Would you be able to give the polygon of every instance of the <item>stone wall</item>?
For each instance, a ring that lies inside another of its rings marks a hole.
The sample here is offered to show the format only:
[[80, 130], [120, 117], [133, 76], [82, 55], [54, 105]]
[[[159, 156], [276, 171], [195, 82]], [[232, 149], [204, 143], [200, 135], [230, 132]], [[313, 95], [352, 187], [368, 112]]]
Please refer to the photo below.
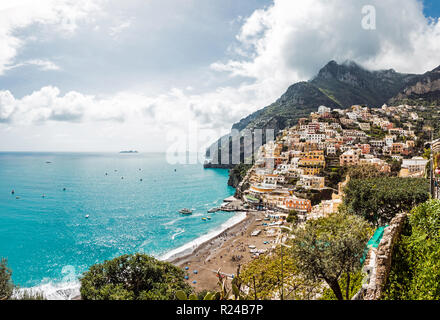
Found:
[[363, 271], [366, 275], [364, 279], [364, 283], [360, 291], [353, 298], [353, 300], [378, 300], [381, 298], [383, 290], [388, 278], [391, 267], [394, 245], [399, 238], [407, 218], [406, 212], [398, 215], [391, 221], [389, 226], [385, 228], [384, 233], [378, 248], [370, 248], [364, 263]]

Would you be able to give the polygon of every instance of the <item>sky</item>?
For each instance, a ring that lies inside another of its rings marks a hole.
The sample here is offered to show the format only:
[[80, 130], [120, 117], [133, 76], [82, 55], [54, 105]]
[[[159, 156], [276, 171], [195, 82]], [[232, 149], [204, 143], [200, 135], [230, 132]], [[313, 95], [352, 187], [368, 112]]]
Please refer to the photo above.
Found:
[[400, 72], [423, 73], [440, 65], [440, 3], [436, 0], [294, 0], [125, 0], [20, 0], [12, 1], [0, 0], [0, 151], [115, 151], [133, 149], [141, 151], [200, 150], [230, 130], [233, 123], [273, 102], [293, 83], [310, 79], [330, 60], [341, 62], [350, 59], [369, 69], [394, 69]]

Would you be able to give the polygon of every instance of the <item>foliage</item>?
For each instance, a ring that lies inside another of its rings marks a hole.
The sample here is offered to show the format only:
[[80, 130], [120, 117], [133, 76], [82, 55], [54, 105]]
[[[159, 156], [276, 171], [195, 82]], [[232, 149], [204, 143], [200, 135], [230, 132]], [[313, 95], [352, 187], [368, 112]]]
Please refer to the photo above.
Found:
[[13, 293], [14, 289], [14, 285], [11, 278], [12, 276], [12, 271], [8, 268], [7, 264], [7, 260], [3, 258], [1, 258], [0, 263], [0, 301], [2, 300], [6, 300], [10, 299]]
[[400, 240], [396, 245], [394, 250], [391, 270], [385, 290], [384, 299], [397, 300], [436, 300], [440, 299], [440, 200], [431, 200], [415, 208], [410, 215], [409, 222]]
[[295, 225], [298, 221], [299, 217], [298, 216], [298, 212], [296, 210], [293, 210], [289, 211], [289, 212], [288, 216], [286, 220], [289, 223], [291, 223]]
[[171, 300], [175, 298], [174, 292], [181, 290], [187, 293], [191, 293], [191, 288], [184, 280], [184, 271], [167, 262], [159, 261], [145, 254], [135, 254], [133, 255], [124, 255], [103, 263], [94, 265], [85, 273], [81, 279], [81, 295], [84, 300]]
[[[288, 249], [283, 248], [283, 259], [281, 260], [281, 248], [279, 246], [274, 253], [263, 255], [247, 264], [240, 274], [240, 279], [245, 286], [249, 289], [249, 297], [255, 300], [268, 300], [281, 297], [283, 291], [283, 298], [291, 300], [298, 299], [311, 299], [316, 293], [316, 283], [305, 278], [300, 272], [294, 261], [295, 258], [289, 253]], [[283, 272], [281, 272], [281, 261], [283, 262]]]
[[339, 280], [342, 275], [357, 272], [361, 267], [361, 259], [367, 242], [371, 234], [371, 230], [367, 222], [360, 217], [343, 213], [337, 213], [325, 218], [320, 218], [316, 220], [309, 220], [306, 224], [304, 229], [298, 229], [295, 233], [295, 238], [293, 242], [293, 248], [291, 252], [295, 260], [297, 268], [308, 278], [314, 281], [322, 280], [326, 282], [340, 301], [344, 298], [340, 287]]
[[429, 198], [429, 182], [425, 179], [410, 178], [384, 177], [385, 178], [357, 179], [353, 179], [346, 185], [345, 192], [344, 203], [349, 213], [360, 215], [368, 221], [374, 224], [383, 225], [387, 224], [397, 214], [403, 212], [408, 212], [415, 206], [428, 200]]
[[[361, 271], [357, 271], [359, 272], [349, 274], [349, 281], [347, 281], [347, 274], [344, 273], [341, 277], [339, 281], [343, 297], [346, 297], [347, 300], [350, 299], [361, 289], [364, 275]], [[327, 287], [324, 291], [320, 300], [337, 300], [336, 296], [332, 290]], [[347, 296], [347, 285], [349, 286], [348, 297]]]
[[373, 178], [384, 177], [386, 174], [380, 171], [375, 165], [371, 164], [364, 164], [357, 166], [353, 166], [349, 168], [347, 174], [350, 178], [351, 179], [366, 179]]

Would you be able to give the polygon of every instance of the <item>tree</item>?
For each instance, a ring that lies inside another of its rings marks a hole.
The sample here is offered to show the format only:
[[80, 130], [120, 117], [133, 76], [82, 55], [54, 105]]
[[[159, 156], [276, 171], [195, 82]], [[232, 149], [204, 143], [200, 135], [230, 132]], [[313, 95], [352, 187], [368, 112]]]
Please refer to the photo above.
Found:
[[[283, 249], [284, 251], [283, 260], [281, 260], [281, 248], [279, 246], [273, 253], [262, 255], [256, 259], [248, 263], [241, 272], [239, 277], [242, 284], [248, 288], [249, 299], [258, 300], [269, 300], [283, 295], [285, 299], [312, 299], [316, 293], [317, 286], [314, 282], [305, 278], [293, 261], [297, 258], [292, 255], [288, 254], [287, 249]], [[283, 266], [281, 269], [281, 261]]]
[[81, 284], [80, 294], [84, 300], [170, 300], [175, 299], [175, 292], [181, 290], [189, 294], [192, 290], [190, 286], [184, 281], [184, 271], [167, 262], [159, 261], [145, 254], [135, 254], [133, 255], [124, 255], [103, 263], [92, 266], [83, 276], [80, 280]]
[[371, 164], [362, 164], [364, 165], [354, 166], [349, 168], [347, 174], [350, 178], [351, 179], [362, 179], [373, 178], [382, 177], [386, 176], [386, 174], [380, 171], [375, 165]]
[[[354, 273], [360, 270], [361, 266], [361, 259], [371, 233], [368, 223], [360, 217], [343, 213], [336, 213], [324, 218], [320, 218], [316, 220], [310, 220], [306, 223], [305, 228], [301, 228], [296, 231], [291, 252], [298, 268], [307, 278], [313, 281], [325, 281], [336, 296], [339, 301], [344, 299], [339, 282], [342, 275], [346, 274], [346, 287], [350, 289], [350, 274]], [[348, 299], [350, 290], [346, 290], [346, 299]]]
[[286, 220], [287, 220], [287, 222], [295, 224], [297, 223], [299, 218], [298, 216], [298, 212], [295, 210], [290, 210], [288, 216]]
[[402, 212], [409, 212], [415, 206], [428, 200], [429, 198], [429, 182], [425, 179], [412, 178], [384, 177], [385, 178], [357, 179], [352, 179], [347, 185], [345, 189], [344, 205], [349, 213], [360, 215], [368, 221], [376, 225], [384, 225], [390, 222], [393, 217]]
[[14, 290], [14, 285], [12, 281], [12, 271], [8, 268], [7, 264], [7, 260], [3, 258], [1, 258], [0, 263], [0, 301], [3, 300], [7, 300], [11, 298]]

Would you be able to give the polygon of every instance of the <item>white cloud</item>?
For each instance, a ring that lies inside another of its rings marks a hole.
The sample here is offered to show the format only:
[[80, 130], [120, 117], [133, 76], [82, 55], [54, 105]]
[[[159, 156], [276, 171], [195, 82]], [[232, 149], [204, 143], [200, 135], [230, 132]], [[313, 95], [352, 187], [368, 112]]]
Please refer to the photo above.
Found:
[[[228, 72], [233, 76], [250, 77], [261, 83], [269, 81], [274, 85], [284, 89], [293, 82], [310, 79], [326, 63], [331, 60], [343, 61], [350, 59], [372, 69], [393, 68], [401, 72], [421, 73], [432, 69], [440, 64], [440, 21], [431, 21], [424, 17], [422, 4], [416, 0], [370, 0], [366, 1], [360, 0], [353, 1], [339, 0], [308, 0], [302, 1], [274, 0], [274, 4], [262, 10], [257, 10], [245, 21], [237, 38], [236, 52], [245, 58], [213, 63], [211, 67], [215, 70]], [[361, 25], [362, 17], [362, 9], [364, 5], [374, 5], [377, 13], [377, 30], [364, 30]]]
[[[79, 22], [89, 17], [90, 13], [95, 12], [99, 7], [101, 1], [79, 0], [41, 0], [37, 1], [29, 0], [16, 0], [12, 1], [4, 1], [0, 2], [0, 76], [12, 65], [19, 50], [24, 44], [24, 40], [20, 39], [14, 32], [20, 29], [27, 27], [33, 24], [44, 24], [51, 25], [60, 31], [64, 34], [72, 34], [76, 29]], [[47, 65], [46, 63], [46, 67], [54, 67]]]
[[8, 66], [5, 67], [5, 70], [9, 70], [29, 65], [33, 65], [38, 67], [40, 70], [45, 71], [57, 71], [61, 69], [60, 67], [53, 62], [49, 60], [39, 59], [35, 59], [31, 60], [28, 60], [14, 65]]
[[130, 28], [132, 25], [132, 23], [130, 19], [129, 21], [125, 21], [113, 27], [110, 27], [110, 31], [109, 33], [111, 37], [115, 38], [126, 29]]
[[[236, 20], [243, 24], [234, 44], [229, 50], [236, 53], [236, 58], [226, 61], [217, 61], [210, 66], [213, 73], [224, 72], [244, 80], [236, 84], [217, 88], [209, 92], [195, 94], [192, 86], [184, 86], [161, 95], [150, 95], [126, 91], [107, 96], [88, 95], [73, 91], [62, 95], [57, 87], [45, 87], [19, 100], [8, 91], [0, 91], [0, 121], [7, 124], [0, 127], [4, 134], [8, 128], [11, 134], [19, 134], [17, 127], [44, 127], [49, 135], [57, 129], [75, 139], [80, 147], [79, 137], [89, 137], [93, 134], [102, 137], [101, 144], [109, 137], [115, 142], [121, 134], [129, 141], [139, 139], [141, 133], [158, 144], [159, 136], [168, 130], [185, 127], [188, 121], [196, 121], [201, 127], [227, 129], [241, 118], [273, 102], [294, 82], [310, 79], [324, 65], [331, 60], [343, 61], [349, 58], [371, 69], [393, 68], [401, 72], [421, 73], [432, 69], [440, 64], [440, 22], [425, 19], [420, 1], [414, 0], [331, 0], [274, 0], [272, 5], [256, 11], [247, 18]], [[48, 1], [35, 4], [31, 0], [23, 10], [0, 7], [0, 75], [13, 61], [22, 44], [21, 40], [13, 35], [13, 30], [35, 23], [53, 24], [68, 33], [74, 31], [78, 21], [86, 18], [95, 7], [83, 7], [72, 1]], [[364, 30], [361, 26], [363, 5], [374, 5], [377, 11], [377, 30]], [[23, 63], [32, 63], [40, 68], [55, 70], [57, 66], [50, 61], [34, 59]], [[109, 31], [114, 36], [130, 26], [130, 22], [121, 22]], [[84, 0], [77, 3], [92, 3]]]

